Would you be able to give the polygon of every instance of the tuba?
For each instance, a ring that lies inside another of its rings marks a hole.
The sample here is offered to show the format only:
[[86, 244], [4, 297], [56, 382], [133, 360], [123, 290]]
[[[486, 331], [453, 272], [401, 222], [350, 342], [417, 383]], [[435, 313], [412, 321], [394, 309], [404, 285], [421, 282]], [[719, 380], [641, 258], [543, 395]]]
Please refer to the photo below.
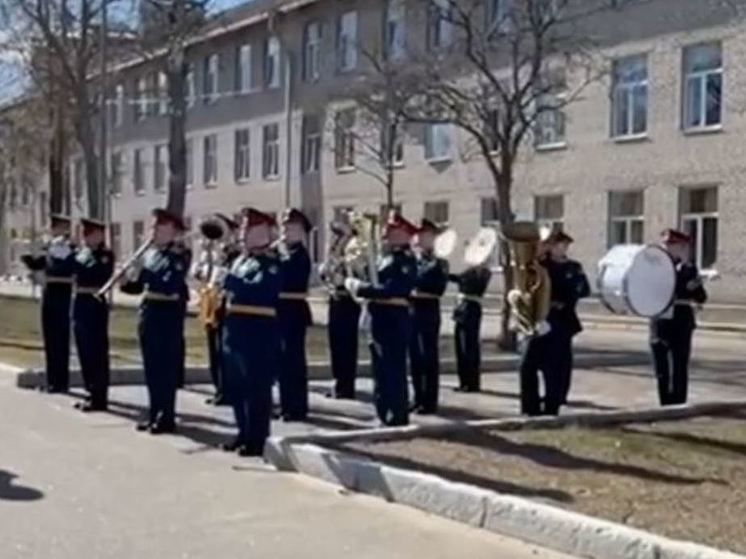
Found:
[[[380, 252], [380, 241], [381, 235], [379, 218], [375, 215], [356, 212], [351, 212], [349, 216], [349, 222], [354, 232], [354, 237], [344, 246], [344, 260], [347, 277], [354, 277], [372, 284], [378, 284], [378, 260]], [[367, 305], [365, 305], [361, 314], [359, 326], [363, 330], [369, 330], [371, 321], [370, 313]]]
[[334, 294], [339, 287], [343, 285], [345, 276], [344, 249], [352, 237], [353, 233], [351, 229], [346, 224], [337, 222], [331, 222], [329, 226], [329, 230], [331, 236], [325, 261], [319, 266], [319, 274], [321, 279], [328, 287], [330, 293]]
[[507, 301], [511, 308], [518, 330], [526, 336], [542, 335], [548, 332], [548, 325], [546, 321], [551, 305], [551, 286], [548, 272], [539, 262], [539, 249], [541, 242], [540, 230], [534, 222], [515, 222], [502, 228], [502, 235], [509, 247], [511, 268], [513, 280], [507, 295]]

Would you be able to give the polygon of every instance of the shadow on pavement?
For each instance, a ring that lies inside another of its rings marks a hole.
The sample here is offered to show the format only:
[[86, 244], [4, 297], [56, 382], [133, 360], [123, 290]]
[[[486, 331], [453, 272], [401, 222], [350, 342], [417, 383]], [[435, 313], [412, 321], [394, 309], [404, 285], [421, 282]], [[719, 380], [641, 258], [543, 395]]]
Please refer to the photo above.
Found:
[[29, 487], [17, 484], [13, 481], [19, 476], [8, 471], [0, 469], [0, 500], [15, 501], [34, 501], [42, 499], [44, 495], [42, 492], [34, 488]]

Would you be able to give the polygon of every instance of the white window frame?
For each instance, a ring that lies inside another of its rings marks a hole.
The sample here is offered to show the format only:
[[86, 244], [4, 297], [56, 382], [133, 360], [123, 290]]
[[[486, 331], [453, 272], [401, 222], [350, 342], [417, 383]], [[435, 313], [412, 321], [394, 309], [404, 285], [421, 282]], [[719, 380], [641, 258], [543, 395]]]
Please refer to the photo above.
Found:
[[[450, 205], [448, 200], [433, 200], [431, 201], [425, 201], [423, 205], [423, 217], [440, 226], [449, 223], [450, 217]], [[445, 217], [436, 215], [441, 212], [445, 214]]]
[[115, 88], [114, 113], [112, 121], [114, 127], [118, 127], [122, 126], [123, 122], [124, 111], [125, 105], [125, 92], [123, 84], [117, 84]]
[[[547, 227], [554, 231], [564, 229], [566, 202], [566, 198], [564, 194], [540, 194], [534, 196], [533, 202], [534, 204], [534, 214], [535, 222], [541, 227]], [[539, 201], [552, 199], [557, 198], [561, 199], [562, 210], [560, 216], [546, 216], [539, 215]]]
[[342, 73], [352, 71], [356, 69], [358, 62], [358, 15], [357, 11], [352, 10], [342, 14], [339, 18], [337, 26], [337, 36], [336, 40], [337, 54], [337, 70]]
[[[262, 177], [266, 180], [275, 180], [279, 178], [279, 166], [280, 162], [279, 143], [279, 123], [268, 123], [263, 126], [262, 131]], [[272, 137], [270, 137], [269, 131], [273, 131]]]
[[[632, 139], [646, 137], [648, 133], [649, 119], [649, 76], [647, 54], [633, 55], [618, 59], [614, 63], [613, 75], [612, 96], [611, 134], [613, 139]], [[645, 77], [627, 80], [619, 79], [621, 73], [617, 70], [625, 64], [633, 65], [641, 61], [645, 72]], [[645, 128], [641, 131], [634, 131], [636, 111], [636, 105], [635, 101], [640, 94], [644, 95], [645, 101], [644, 115], [645, 119]], [[623, 105], [620, 102], [623, 97], [626, 103], [626, 116], [625, 120], [626, 130], [618, 130], [618, 124], [619, 120], [618, 113]]]
[[[607, 210], [608, 220], [607, 245], [609, 249], [619, 244], [633, 244], [633, 240], [630, 236], [634, 225], [638, 223], [641, 227], [642, 235], [638, 243], [644, 242], [644, 230], [645, 226], [644, 205], [644, 190], [636, 190], [634, 191], [610, 191], [608, 194]], [[612, 214], [613, 206], [613, 197], [616, 195], [630, 195], [633, 194], [641, 197], [641, 213], [635, 214], [634, 213], [614, 215]], [[617, 243], [613, 242], [612, 237], [613, 227], [622, 223], [624, 230], [624, 238], [621, 243]]]
[[147, 99], [146, 95], [147, 85], [145, 76], [140, 76], [136, 82], [136, 98], [134, 115], [135, 119], [135, 122], [140, 122], [146, 119], [147, 113]]
[[147, 185], [145, 169], [145, 163], [144, 156], [145, 152], [143, 148], [134, 148], [133, 153], [133, 188], [135, 195], [140, 196], [144, 195], [147, 189]]
[[217, 134], [209, 134], [203, 137], [203, 183], [206, 188], [213, 188], [217, 186], [218, 182], [218, 144]]
[[393, 61], [402, 60], [406, 54], [406, 6], [404, 0], [387, 0], [384, 12], [384, 46], [386, 58]]
[[251, 171], [251, 136], [249, 128], [241, 128], [234, 131], [234, 179], [237, 184], [247, 183], [250, 179]]
[[185, 142], [185, 154], [186, 162], [185, 175], [186, 189], [191, 190], [194, 185], [194, 140], [191, 138], [187, 138]]
[[[724, 80], [722, 43], [716, 42], [702, 43], [685, 47], [682, 54], [684, 71], [683, 84], [683, 106], [682, 110], [683, 122], [683, 127], [685, 131], [717, 130], [723, 127], [723, 105]], [[699, 48], [711, 47], [717, 45], [720, 52], [720, 67], [690, 72], [686, 70], [687, 62], [687, 55]], [[720, 96], [719, 103], [720, 109], [719, 122], [710, 124], [706, 123], [708, 99], [707, 85], [710, 78], [719, 75], [720, 83]], [[694, 81], [699, 81], [699, 93], [700, 97], [699, 116], [700, 124], [690, 125], [690, 111], [691, 105], [689, 84]]]
[[319, 80], [321, 76], [321, 49], [322, 29], [320, 21], [311, 21], [306, 24], [303, 33], [303, 73], [305, 82], [315, 82]]
[[[696, 222], [697, 232], [696, 236], [692, 240], [693, 256], [693, 261], [701, 272], [711, 272], [715, 270], [717, 265], [720, 242], [720, 230], [719, 207], [718, 211], [700, 212], [681, 212], [680, 217], [680, 226], [683, 231], [688, 231], [687, 222]], [[710, 267], [705, 267], [703, 263], [704, 233], [704, 228], [703, 226], [705, 219], [716, 219], [716, 251], [714, 261]], [[706, 187], [684, 188], [680, 188], [680, 204], [684, 195], [691, 195], [691, 191], [718, 187]], [[718, 199], [720, 194], [718, 190]]]
[[[425, 125], [425, 159], [430, 163], [435, 163], [449, 161], [453, 158], [454, 137], [453, 139], [454, 131], [453, 126], [447, 123], [430, 123]], [[436, 142], [445, 142], [441, 145], [437, 147]]]
[[512, 5], [512, 0], [485, 0], [485, 20], [488, 36], [497, 31], [503, 30], [509, 24], [508, 17]]
[[166, 191], [168, 179], [168, 157], [167, 144], [156, 144], [153, 149], [153, 188], [155, 193], [162, 193]]
[[214, 53], [205, 57], [203, 67], [204, 72], [203, 79], [203, 100], [204, 104], [211, 104], [216, 101], [219, 93], [219, 53]]
[[537, 102], [540, 106], [534, 125], [534, 148], [540, 151], [563, 148], [567, 146], [566, 131], [567, 122], [566, 115], [562, 108], [565, 98], [564, 94], [560, 93], [546, 93], [537, 97]]
[[168, 114], [169, 100], [169, 92], [167, 75], [163, 72], [159, 72], [158, 77], [158, 112], [160, 115], [164, 115]]
[[281, 47], [279, 38], [275, 36], [271, 36], [266, 39], [264, 49], [263, 71], [264, 85], [266, 89], [274, 89], [280, 87]]
[[450, 20], [451, 14], [451, 8], [449, 0], [433, 0], [430, 6], [430, 10], [428, 16], [428, 29], [427, 34], [428, 48], [435, 51], [445, 49], [453, 43], [454, 27]]
[[122, 193], [124, 175], [125, 171], [125, 155], [123, 150], [116, 150], [109, 153], [109, 187], [110, 194], [114, 197], [121, 197]]
[[236, 54], [236, 88], [239, 93], [250, 93], [253, 88], [252, 49], [250, 44], [243, 44], [238, 47]]
[[[321, 150], [322, 134], [319, 117], [315, 115], [307, 115], [304, 119], [302, 129], [303, 138], [301, 170], [303, 174], [316, 173], [320, 171], [321, 159]], [[309, 130], [309, 125], [315, 121], [315, 129]]]
[[188, 67], [186, 76], [185, 87], [186, 102], [187, 108], [193, 107], [196, 101], [196, 91], [195, 72], [193, 64], [189, 64]]
[[354, 108], [348, 108], [337, 111], [335, 115], [334, 141], [335, 163], [335, 169], [339, 172], [345, 172], [354, 171], [356, 167], [355, 133], [356, 117], [356, 112]]

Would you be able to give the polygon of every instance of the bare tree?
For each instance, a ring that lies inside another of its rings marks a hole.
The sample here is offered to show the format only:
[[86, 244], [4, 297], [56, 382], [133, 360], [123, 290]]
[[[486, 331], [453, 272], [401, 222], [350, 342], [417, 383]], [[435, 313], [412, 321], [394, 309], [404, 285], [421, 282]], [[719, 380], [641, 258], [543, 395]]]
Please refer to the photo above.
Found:
[[[94, 75], [100, 52], [100, 23], [103, 9], [115, 0], [81, 0], [74, 2], [67, 0], [6, 0], [0, 14], [11, 34], [3, 48], [13, 48], [24, 57], [26, 67], [38, 87], [48, 99], [54, 99], [54, 109], [50, 118], [61, 135], [68, 117], [83, 156], [86, 180], [87, 212], [90, 216], [102, 219], [104, 215], [104, 191], [100, 184], [94, 119], [98, 111], [96, 100]], [[53, 183], [61, 177], [61, 169], [67, 162], [67, 154], [59, 137], [50, 167], [56, 173], [51, 176]]]
[[139, 47], [142, 55], [147, 59], [151, 59], [164, 73], [166, 77], [169, 112], [169, 178], [167, 208], [178, 215], [183, 215], [186, 201], [187, 164], [186, 151], [187, 81], [189, 66], [186, 54], [189, 41], [204, 27], [206, 11], [211, 0], [140, 0], [140, 20]]

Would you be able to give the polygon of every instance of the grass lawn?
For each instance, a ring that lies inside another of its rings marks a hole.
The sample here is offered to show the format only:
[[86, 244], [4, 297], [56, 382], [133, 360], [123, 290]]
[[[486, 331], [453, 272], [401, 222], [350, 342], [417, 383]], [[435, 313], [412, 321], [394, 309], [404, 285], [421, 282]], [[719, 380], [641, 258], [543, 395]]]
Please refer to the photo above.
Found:
[[[0, 362], [23, 367], [43, 365], [43, 355], [40, 328], [40, 311], [38, 302], [21, 298], [0, 297], [0, 306], [2, 318], [0, 322]], [[112, 312], [110, 322], [110, 343], [112, 362], [116, 364], [131, 364], [141, 362], [137, 332], [137, 310], [130, 308], [115, 308]], [[186, 322], [185, 331], [188, 363], [194, 365], [204, 365], [207, 361], [205, 337], [202, 327], [196, 317], [189, 316]], [[308, 360], [329, 360], [326, 328], [321, 325], [309, 328], [307, 340]], [[441, 356], [446, 357], [452, 356], [452, 340], [444, 337], [441, 341]], [[365, 334], [361, 334], [359, 355], [361, 359], [369, 359]]]
[[503, 493], [541, 500], [551, 504], [683, 540], [693, 541], [746, 554], [746, 412], [719, 417], [706, 417], [674, 422], [600, 429], [577, 428], [551, 431], [491, 432], [472, 431], [438, 437], [423, 437], [405, 441], [343, 445], [343, 449], [406, 468], [430, 472], [450, 479], [477, 485]]

